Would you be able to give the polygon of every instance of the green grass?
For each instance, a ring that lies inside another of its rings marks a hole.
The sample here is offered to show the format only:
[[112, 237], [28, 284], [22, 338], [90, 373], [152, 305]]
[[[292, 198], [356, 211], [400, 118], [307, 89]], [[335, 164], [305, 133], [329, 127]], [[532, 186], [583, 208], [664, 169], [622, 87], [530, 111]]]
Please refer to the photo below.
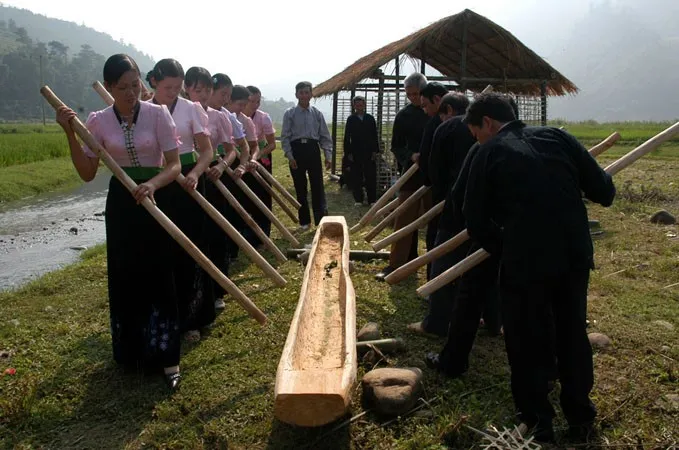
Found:
[[60, 127], [52, 126], [43, 129], [42, 125], [34, 125], [21, 124], [17, 125], [0, 125], [0, 168], [69, 156], [69, 150], [66, 138]]
[[[425, 368], [422, 358], [426, 351], [439, 350], [443, 342], [410, 335], [404, 330], [407, 324], [421, 319], [426, 310], [414, 289], [424, 281], [423, 273], [391, 288], [372, 279], [384, 262], [357, 263], [352, 279], [356, 290], [358, 327], [371, 320], [380, 323], [384, 337], [406, 337], [408, 351], [392, 356], [379, 366], [423, 367], [426, 399], [430, 404], [428, 415], [405, 417], [391, 424], [370, 413], [349, 425], [333, 432], [334, 424], [317, 429], [299, 429], [276, 422], [273, 415], [273, 392], [276, 369], [299, 294], [304, 269], [294, 260], [277, 266], [289, 284], [278, 289], [253, 265], [241, 259], [229, 276], [270, 317], [268, 326], [261, 328], [232, 301], [202, 342], [183, 348], [182, 365], [184, 383], [180, 392], [170, 396], [159, 377], [124, 374], [112, 363], [108, 322], [105, 250], [101, 246], [86, 253], [82, 262], [46, 276], [17, 291], [0, 294], [0, 348], [11, 352], [11, 360], [0, 360], [0, 373], [7, 367], [16, 367], [17, 375], [0, 377], [0, 448], [232, 448], [237, 449], [324, 448], [394, 449], [478, 448], [483, 441], [464, 425], [482, 429], [487, 425], [508, 426], [514, 422], [508, 368], [502, 340], [480, 335], [474, 348], [468, 376], [451, 381]], [[648, 223], [649, 214], [662, 207], [679, 214], [679, 161], [647, 159], [621, 173], [616, 183], [622, 192], [612, 208], [591, 207], [590, 216], [599, 220], [605, 233], [595, 241], [597, 270], [593, 272], [589, 298], [590, 331], [605, 332], [613, 341], [612, 349], [595, 354], [595, 385], [593, 397], [599, 411], [603, 437], [600, 443], [625, 448], [667, 448], [679, 439], [676, 411], [671, 411], [663, 397], [678, 391], [679, 353], [679, 287], [662, 289], [679, 280], [678, 226], [658, 226]], [[350, 193], [326, 182], [331, 214], [345, 215], [351, 226], [366, 210], [354, 207]], [[280, 151], [275, 153], [276, 177], [289, 187], [291, 180]], [[362, 412], [358, 386], [351, 407], [352, 416]], [[352, 248], [368, 248], [359, 234], [352, 236]], [[653, 323], [660, 319], [674, 324], [674, 332]], [[297, 235], [303, 243], [311, 242], [313, 231]], [[272, 233], [282, 250], [288, 246], [276, 232]], [[293, 227], [279, 208], [275, 213]], [[360, 366], [359, 378], [372, 367]], [[601, 164], [612, 161], [607, 155]]]
[[6, 167], [0, 167], [0, 204], [6, 204], [23, 198], [78, 186], [82, 181], [73, 166], [70, 157], [63, 157], [48, 160]]
[[[620, 144], [638, 145], [642, 143], [672, 125], [675, 122], [641, 122], [599, 123], [595, 121], [577, 122], [569, 122], [561, 120], [555, 120], [548, 123], [553, 126], [564, 126], [566, 130], [572, 134], [584, 143], [594, 143], [602, 140], [609, 136], [616, 131], [621, 134]], [[679, 144], [679, 136], [672, 139], [673, 143]]]

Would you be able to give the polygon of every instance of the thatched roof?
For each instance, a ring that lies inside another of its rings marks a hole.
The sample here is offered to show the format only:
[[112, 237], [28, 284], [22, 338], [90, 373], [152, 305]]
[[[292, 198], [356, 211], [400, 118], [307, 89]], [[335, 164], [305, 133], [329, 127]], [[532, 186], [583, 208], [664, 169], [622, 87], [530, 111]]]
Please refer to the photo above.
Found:
[[484, 17], [467, 9], [458, 14], [442, 19], [408, 36], [387, 45], [358, 60], [341, 72], [314, 88], [314, 96], [319, 97], [350, 89], [365, 78], [373, 78], [376, 70], [400, 55], [405, 55], [422, 60], [445, 76], [450, 77], [462, 85], [461, 64], [463, 49], [463, 38], [465, 26], [467, 31], [466, 77], [483, 81], [466, 81], [468, 89], [482, 89], [494, 79], [498, 88], [507, 84], [508, 89], [518, 94], [540, 94], [541, 79], [547, 81], [547, 95], [561, 95], [578, 93], [578, 89], [574, 84], [505, 29]]

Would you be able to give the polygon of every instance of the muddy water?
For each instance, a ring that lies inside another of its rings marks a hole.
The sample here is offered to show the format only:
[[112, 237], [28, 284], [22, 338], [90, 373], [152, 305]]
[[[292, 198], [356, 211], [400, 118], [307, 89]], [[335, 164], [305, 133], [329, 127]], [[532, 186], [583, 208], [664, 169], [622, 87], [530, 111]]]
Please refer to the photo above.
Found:
[[105, 241], [105, 230], [103, 213], [110, 174], [101, 170], [99, 175], [91, 183], [84, 183], [79, 187], [70, 191], [29, 198], [14, 204], [5, 209], [0, 208], [0, 291], [16, 288], [37, 277], [77, 261], [82, 250]]

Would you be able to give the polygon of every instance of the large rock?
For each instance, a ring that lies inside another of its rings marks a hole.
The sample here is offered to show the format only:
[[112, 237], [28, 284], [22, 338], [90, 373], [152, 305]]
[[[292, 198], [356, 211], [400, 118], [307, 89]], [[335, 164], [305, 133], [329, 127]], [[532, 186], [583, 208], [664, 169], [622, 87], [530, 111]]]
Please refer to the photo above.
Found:
[[609, 347], [612, 343], [610, 338], [604, 334], [600, 333], [589, 333], [588, 336], [590, 344], [595, 348], [600, 349], [605, 349]]
[[422, 392], [422, 371], [418, 368], [380, 368], [369, 372], [362, 378], [363, 398], [365, 406], [381, 414], [392, 416], [402, 415], [411, 410], [416, 404]]
[[378, 323], [371, 322], [362, 327], [361, 329], [357, 334], [357, 341], [366, 341], [377, 340], [381, 339], [381, 336]]
[[676, 218], [668, 212], [664, 210], [661, 210], [655, 213], [654, 213], [650, 220], [652, 223], [656, 224], [669, 225], [673, 225], [677, 223]]

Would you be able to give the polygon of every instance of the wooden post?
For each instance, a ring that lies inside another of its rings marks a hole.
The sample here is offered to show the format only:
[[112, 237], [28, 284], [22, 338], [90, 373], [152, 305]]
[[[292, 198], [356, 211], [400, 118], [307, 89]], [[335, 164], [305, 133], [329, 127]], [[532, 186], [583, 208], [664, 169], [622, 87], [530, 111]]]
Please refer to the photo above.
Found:
[[[262, 325], [266, 323], [267, 317], [242, 291], [216, 267], [157, 206], [147, 197], [142, 200], [141, 204], [184, 250], [230, 295], [254, 318]], [[91, 134], [82, 122], [76, 116], [71, 121], [71, 125], [74, 131], [80, 138], [102, 161], [130, 192], [134, 191], [137, 185], [121, 168], [116, 162]], [[65, 105], [46, 85], [39, 90], [51, 106], [56, 110]]]
[[[395, 56], [395, 75], [396, 77], [394, 82], [395, 84], [394, 89], [395, 87], [395, 110], [398, 111], [400, 104], [400, 55]], [[380, 134], [380, 140], [382, 137]]]
[[544, 126], [548, 125], [547, 124], [547, 81], [542, 81], [540, 85], [541, 97], [541, 125]]
[[466, 81], [461, 81], [466, 79], [467, 58], [468, 42], [468, 16], [465, 14], [463, 22], [462, 41], [462, 45], [460, 65], [461, 83], [462, 93], [464, 94], [466, 91]]
[[[332, 160], [332, 164], [331, 173], [335, 175], [337, 171], [336, 168], [338, 147], [337, 144], [338, 140], [337, 140], [338, 100], [338, 92], [333, 92], [332, 121], [332, 137], [333, 145]], [[300, 205], [298, 208], [302, 207]]]
[[589, 152], [593, 157], [596, 157], [613, 146], [621, 137], [621, 136], [617, 131], [608, 137], [603, 141], [590, 149]]
[[377, 135], [382, 137], [383, 121], [383, 114], [384, 92], [384, 83], [385, 81], [382, 73], [380, 73], [378, 92], [377, 107]]

